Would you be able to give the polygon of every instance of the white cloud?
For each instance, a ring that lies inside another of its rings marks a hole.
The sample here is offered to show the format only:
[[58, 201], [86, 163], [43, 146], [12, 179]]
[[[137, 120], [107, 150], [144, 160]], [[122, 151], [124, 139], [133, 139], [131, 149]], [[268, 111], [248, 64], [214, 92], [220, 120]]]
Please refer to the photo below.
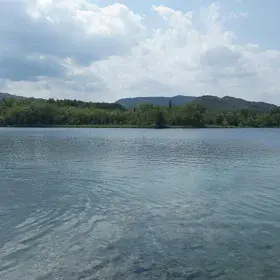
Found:
[[20, 0], [14, 1], [0, 0], [0, 34], [2, 43], [0, 47], [0, 90], [21, 95], [31, 96], [113, 101], [118, 98], [126, 96], [173, 95], [179, 94], [192, 95], [211, 94], [220, 96], [229, 95], [254, 100], [263, 100], [280, 103], [280, 82], [278, 78], [280, 74], [280, 52], [276, 50], [264, 50], [260, 47], [249, 42], [245, 45], [238, 43], [238, 36], [229, 30], [224, 29], [223, 21], [248, 16], [244, 11], [238, 14], [221, 15], [219, 5], [213, 4], [200, 10], [184, 13], [165, 6], [152, 6], [154, 20], [158, 23], [158, 28], [153, 30], [145, 21], [145, 17], [134, 12], [124, 5], [117, 3], [103, 8], [84, 0]]
[[242, 17], [247, 18], [248, 17], [248, 13], [244, 12], [241, 12], [237, 14], [238, 13], [235, 13], [231, 12], [228, 18], [232, 18], [237, 19]]

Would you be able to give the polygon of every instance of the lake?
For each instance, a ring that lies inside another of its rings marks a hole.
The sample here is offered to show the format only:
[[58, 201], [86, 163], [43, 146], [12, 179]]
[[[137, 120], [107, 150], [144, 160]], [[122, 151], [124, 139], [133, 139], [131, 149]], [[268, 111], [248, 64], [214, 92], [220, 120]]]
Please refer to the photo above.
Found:
[[108, 279], [185, 279], [189, 280], [212, 279], [266, 279], [279, 279], [280, 275], [280, 129], [183, 129], [157, 130], [135, 129], [54, 129], [0, 128], [0, 280], [60, 279], [71, 280]]

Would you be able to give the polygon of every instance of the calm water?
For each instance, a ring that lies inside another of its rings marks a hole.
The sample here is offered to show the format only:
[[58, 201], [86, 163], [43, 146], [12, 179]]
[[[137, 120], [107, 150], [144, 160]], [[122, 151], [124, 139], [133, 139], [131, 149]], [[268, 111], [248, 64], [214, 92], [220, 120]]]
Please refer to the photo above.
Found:
[[239, 129], [227, 130], [162, 130], [104, 129], [0, 129], [0, 280], [56, 279], [75, 280], [104, 279], [255, 279], [280, 279], [280, 130]]

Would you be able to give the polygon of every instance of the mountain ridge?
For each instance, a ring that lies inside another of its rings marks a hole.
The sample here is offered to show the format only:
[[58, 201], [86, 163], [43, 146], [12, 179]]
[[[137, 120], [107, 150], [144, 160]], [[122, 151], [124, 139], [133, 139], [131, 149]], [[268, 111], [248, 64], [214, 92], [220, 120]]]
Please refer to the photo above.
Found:
[[19, 99], [25, 98], [23, 96], [19, 96], [7, 93], [1, 92], [0, 93], [0, 101], [6, 98]]
[[249, 101], [241, 98], [237, 98], [229, 96], [219, 97], [211, 95], [203, 95], [198, 97], [190, 96], [177, 95], [172, 97], [163, 97], [159, 96], [155, 97], [146, 97], [124, 98], [120, 99], [114, 102], [120, 104], [126, 108], [134, 108], [141, 104], [147, 103], [152, 104], [156, 106], [168, 106], [170, 100], [173, 105], [178, 106], [183, 105], [187, 103], [194, 103], [199, 104], [203, 106], [209, 110], [224, 110], [247, 109], [251, 109], [256, 110], [262, 112], [267, 112], [274, 108], [278, 107], [277, 105], [265, 102], [259, 101]]
[[[239, 109], [250, 109], [255, 110], [261, 112], [268, 112], [272, 109], [279, 107], [277, 105], [261, 101], [249, 101], [241, 98], [237, 98], [229, 96], [219, 97], [211, 95], [204, 95], [197, 97], [192, 96], [176, 95], [177, 96], [169, 97], [158, 96], [154, 97], [140, 97], [124, 98], [120, 99], [115, 102], [111, 104], [115, 103], [119, 104], [128, 109], [134, 108], [141, 104], [152, 104], [156, 106], [161, 106], [165, 107], [169, 106], [170, 100], [173, 106], [181, 106], [187, 103], [193, 103], [198, 104], [203, 106], [207, 109], [211, 111], [229, 111]], [[0, 101], [6, 98], [21, 99], [26, 97], [5, 93], [0, 92]]]
[[193, 101], [196, 97], [192, 96], [191, 96], [175, 95], [177, 96], [169, 97], [160, 96], [152, 97], [148, 97], [150, 96], [144, 97], [143, 97], [121, 98], [114, 103], [118, 103], [127, 108], [131, 108], [136, 107], [140, 104], [150, 103], [157, 106], [168, 106], [169, 104], [170, 99], [172, 103], [172, 104], [178, 106], [183, 104], [181, 103], [185, 103]]

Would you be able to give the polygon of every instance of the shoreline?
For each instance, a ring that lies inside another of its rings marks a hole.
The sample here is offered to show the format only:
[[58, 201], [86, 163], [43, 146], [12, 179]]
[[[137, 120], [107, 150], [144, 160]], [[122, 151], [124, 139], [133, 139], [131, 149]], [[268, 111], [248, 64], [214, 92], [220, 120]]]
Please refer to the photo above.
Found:
[[3, 126], [5, 125], [0, 125], [0, 128], [53, 128], [91, 128], [95, 129], [100, 128], [120, 128], [125, 129], [123, 128], [130, 129], [155, 129], [159, 130], [174, 129], [237, 129], [268, 128], [280, 128], [278, 127], [252, 127], [224, 126], [226, 127], [220, 126], [207, 126], [201, 127], [179, 126], [171, 126], [157, 127], [154, 125], [146, 125], [142, 126], [138, 125], [9, 125]]

